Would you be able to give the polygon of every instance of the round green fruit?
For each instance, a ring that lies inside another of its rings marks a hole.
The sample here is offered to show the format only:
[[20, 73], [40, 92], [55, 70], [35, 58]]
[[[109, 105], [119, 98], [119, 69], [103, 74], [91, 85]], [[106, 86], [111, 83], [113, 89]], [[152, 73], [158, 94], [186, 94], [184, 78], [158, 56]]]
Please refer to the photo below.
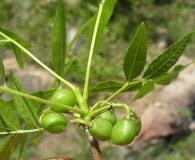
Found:
[[109, 120], [114, 126], [117, 121], [117, 118], [115, 114], [113, 114], [115, 113], [111, 111], [107, 111], [103, 113], [102, 113], [97, 116], [99, 118], [107, 119], [108, 120]]
[[130, 144], [134, 139], [136, 135], [136, 126], [135, 122], [129, 119], [124, 118], [120, 120], [119, 120], [114, 126], [112, 130], [111, 137], [111, 141], [112, 143], [117, 145], [124, 146]]
[[[76, 103], [76, 98], [74, 94], [69, 90], [65, 89], [60, 89], [56, 91], [52, 96], [50, 100], [52, 102], [60, 104], [69, 106], [74, 107], [74, 106]], [[60, 113], [64, 113], [68, 112], [68, 110], [62, 107], [54, 106], [55, 105], [50, 105], [50, 108], [54, 111]]]
[[66, 130], [67, 122], [66, 118], [61, 114], [59, 113], [52, 112], [50, 113], [49, 113], [42, 118], [41, 120], [41, 124], [44, 129], [49, 132], [53, 134], [59, 134], [65, 131]]
[[111, 136], [111, 133], [113, 126], [111, 122], [105, 119], [101, 118], [96, 118], [91, 121], [92, 123], [92, 127], [89, 128], [89, 131], [92, 136], [99, 141], [105, 141], [110, 140]]

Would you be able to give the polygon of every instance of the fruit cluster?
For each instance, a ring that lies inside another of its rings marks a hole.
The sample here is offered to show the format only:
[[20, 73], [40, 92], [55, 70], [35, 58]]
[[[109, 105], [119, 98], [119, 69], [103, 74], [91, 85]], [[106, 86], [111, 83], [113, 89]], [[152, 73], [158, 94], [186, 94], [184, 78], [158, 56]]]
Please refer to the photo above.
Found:
[[111, 111], [107, 111], [103, 113], [102, 113], [92, 120], [92, 127], [89, 128], [89, 131], [94, 138], [100, 141], [106, 141], [111, 140], [112, 143], [118, 145], [122, 146], [130, 144], [134, 139], [140, 132], [141, 128], [141, 122], [139, 118], [138, 118], [135, 120], [133, 120], [129, 118], [123, 118], [118, 121], [117, 120], [116, 115]]
[[[44, 114], [43, 113], [40, 119], [40, 122], [43, 128], [47, 131], [53, 134], [58, 134], [63, 132], [66, 130], [67, 122], [66, 118], [65, 117], [62, 113], [67, 113], [68, 111], [68, 110], [61, 107], [58, 107], [54, 105], [50, 105], [50, 110]], [[50, 101], [54, 103], [61, 104], [73, 107], [76, 103], [76, 98], [72, 92], [66, 89], [58, 89], [52, 96], [50, 100]]]
[[[77, 121], [76, 122], [87, 126], [91, 135], [97, 140], [100, 141], [110, 141], [114, 144], [122, 146], [130, 144], [134, 139], [140, 132], [141, 128], [141, 123], [140, 118], [135, 115], [137, 114], [133, 114], [133, 116], [127, 116], [117, 121], [117, 118], [115, 114], [111, 109], [108, 109], [96, 115], [86, 119], [84, 118]], [[45, 111], [40, 118], [40, 122], [43, 128], [47, 131], [53, 134], [58, 134], [64, 132], [66, 129], [67, 123], [68, 123], [65, 117], [62, 113], [69, 113], [69, 111], [68, 110], [61, 107], [57, 107], [56, 105], [50, 105], [50, 106], [49, 110]], [[68, 106], [74, 107], [76, 103], [76, 98], [72, 92], [66, 89], [58, 89], [52, 96], [50, 100], [52, 103], [61, 104]]]

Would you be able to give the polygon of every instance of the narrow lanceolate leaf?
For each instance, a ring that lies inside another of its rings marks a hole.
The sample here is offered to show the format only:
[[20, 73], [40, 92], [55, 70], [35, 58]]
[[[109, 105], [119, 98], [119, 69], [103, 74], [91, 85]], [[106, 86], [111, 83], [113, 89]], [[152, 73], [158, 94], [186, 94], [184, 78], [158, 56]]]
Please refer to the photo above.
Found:
[[178, 76], [180, 72], [186, 68], [186, 67], [190, 65], [188, 64], [186, 65], [181, 65], [175, 66], [173, 70], [171, 72], [167, 73], [165, 73], [162, 75], [153, 79], [153, 81], [157, 84], [162, 85], [166, 85], [170, 84], [173, 80], [177, 79]]
[[6, 141], [5, 142], [3, 145], [3, 146], [0, 151], [0, 159], [3, 160], [10, 160], [12, 155], [16, 149], [19, 145], [22, 139], [22, 134], [16, 134], [12, 136]]
[[193, 31], [180, 39], [172, 45], [162, 54], [150, 64], [148, 68], [144, 74], [143, 77], [148, 79], [152, 79], [157, 77], [165, 73], [177, 62], [179, 58], [182, 54], [190, 40], [195, 31]]
[[13, 50], [17, 61], [21, 69], [22, 68], [23, 68], [24, 63], [23, 62], [23, 54], [21, 50], [22, 49], [20, 49], [16, 46], [13, 44], [11, 44], [11, 46]]
[[143, 97], [154, 89], [155, 85], [154, 86], [154, 82], [150, 81], [146, 82], [142, 87], [141, 89], [140, 87], [140, 89], [136, 95], [135, 94], [134, 100], [136, 100]]
[[[38, 127], [38, 123], [36, 110], [32, 102], [32, 101], [29, 100], [24, 98], [17, 95], [13, 95], [13, 97], [14, 103], [18, 112], [23, 119], [30, 124], [34, 126]], [[20, 84], [19, 83], [15, 78], [11, 72], [10, 75], [10, 85], [12, 89], [22, 92], [24, 92]]]
[[[7, 42], [5, 44], [5, 40], [6, 41], [8, 40], [0, 34], [0, 41], [3, 41], [4, 40], [4, 44], [1, 45], [5, 45], [8, 48], [13, 50], [17, 61], [20, 67], [23, 68], [23, 56], [22, 52], [18, 47], [11, 43]], [[1, 32], [8, 36], [17, 42], [20, 43], [23, 47], [28, 48], [30, 47], [30, 44], [17, 35], [13, 33], [2, 28], [0, 28], [0, 32]]]
[[65, 19], [65, 15], [64, 6], [62, 0], [58, 0], [57, 8], [55, 17], [53, 26], [52, 35], [52, 45], [53, 63], [54, 69], [57, 74], [61, 76], [62, 76], [63, 72], [64, 65], [65, 59], [65, 54], [66, 48], [65, 50], [66, 42], [66, 34]]
[[18, 119], [13, 110], [11, 106], [2, 100], [0, 98], [0, 114], [1, 118], [6, 125], [8, 127], [13, 130], [19, 130], [20, 128], [20, 124]]
[[[90, 92], [115, 92], [121, 88], [121, 86], [122, 88], [124, 84], [114, 81], [110, 80], [106, 81], [105, 81], [98, 84], [92, 88], [91, 87]], [[136, 82], [134, 81], [135, 82], [131, 84], [130, 82], [129, 86], [128, 86], [121, 92], [127, 92], [134, 91], [138, 90], [141, 86], [141, 82], [134, 83]]]
[[147, 37], [146, 28], [144, 23], [142, 23], [140, 27], [138, 29], [130, 44], [124, 59], [123, 69], [126, 77], [126, 81], [128, 82], [140, 75], [144, 68], [146, 62], [147, 46]]
[[[116, 4], [117, 0], [102, 0], [103, 5], [101, 9], [100, 6], [98, 11], [97, 9], [97, 11], [94, 16], [91, 23], [89, 30], [89, 39], [91, 43], [94, 36], [94, 34], [97, 34], [96, 35], [94, 43], [96, 44], [94, 44], [94, 48], [93, 52], [95, 52], [99, 44], [105, 28], [113, 12], [115, 4]], [[101, 10], [102, 10], [101, 14], [98, 18], [98, 15], [99, 10]], [[94, 32], [96, 28], [97, 26], [97, 30], [96, 33], [95, 33]], [[100, 23], [97, 23], [98, 22]]]
[[0, 57], [0, 77], [3, 84], [5, 84], [5, 75], [4, 66], [1, 56]]

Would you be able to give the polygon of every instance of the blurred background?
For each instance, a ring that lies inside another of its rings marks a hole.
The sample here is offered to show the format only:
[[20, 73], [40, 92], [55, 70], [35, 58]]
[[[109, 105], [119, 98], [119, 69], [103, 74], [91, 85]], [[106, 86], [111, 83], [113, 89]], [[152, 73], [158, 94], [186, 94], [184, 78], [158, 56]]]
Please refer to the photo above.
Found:
[[[191, 0], [136, 0], [120, 0], [117, 3], [113, 14], [104, 34], [97, 52], [94, 57], [91, 75], [91, 85], [95, 85], [99, 82], [112, 79], [113, 80], [123, 81], [124, 77], [122, 69], [124, 55], [131, 40], [134, 34], [141, 22], [145, 22], [147, 28], [148, 38], [148, 51], [147, 64], [154, 59], [167, 47], [189, 32], [195, 29], [195, 1]], [[104, 159], [120, 160], [132, 160], [136, 159], [141, 160], [195, 160], [195, 133], [193, 132], [194, 106], [194, 92], [188, 88], [193, 88], [194, 84], [192, 80], [189, 82], [191, 75], [195, 75], [193, 69], [186, 73], [187, 78], [182, 81], [184, 84], [188, 84], [192, 87], [185, 88], [187, 93], [183, 95], [188, 101], [182, 105], [186, 108], [180, 106], [179, 110], [179, 114], [174, 112], [166, 112], [166, 114], [175, 114], [177, 122], [171, 131], [163, 135], [160, 129], [158, 134], [152, 136], [132, 146], [124, 147], [115, 146], [108, 142], [100, 144], [102, 148]], [[55, 13], [56, 5], [56, 0], [38, 0], [28, 1], [6, 0], [0, 0], [0, 27], [7, 29], [19, 35], [33, 46], [29, 50], [43, 62], [52, 68], [51, 39], [52, 24]], [[87, 140], [84, 136], [82, 129], [71, 125], [66, 134], [56, 136], [45, 132], [38, 145], [29, 144], [26, 148], [23, 158], [28, 160], [41, 159], [58, 156], [70, 157], [76, 160], [92, 159], [90, 147]], [[0, 53], [5, 61], [5, 70], [13, 69], [16, 75], [26, 91], [31, 92], [40, 89], [46, 89], [52, 82], [52, 77], [43, 72], [40, 67], [35, 64], [29, 57], [25, 56], [25, 68], [22, 73], [13, 59], [13, 53], [6, 49], [2, 48]], [[67, 64], [73, 59], [69, 69], [66, 74], [65, 78], [82, 87], [84, 82], [86, 66], [90, 46], [88, 38], [88, 30], [86, 29], [77, 40], [72, 49], [68, 54], [67, 60]], [[69, 42], [74, 36], [79, 28], [89, 20], [94, 14], [98, 7], [91, 0], [64, 0], [66, 10], [67, 28], [67, 41]], [[131, 98], [133, 94], [119, 95], [118, 100], [133, 106], [137, 111], [141, 115], [153, 104], [160, 100], [157, 98], [165, 92], [160, 86], [154, 93], [137, 102], [132, 102]], [[182, 60], [184, 61], [191, 62], [195, 60], [195, 39], [194, 37], [185, 51], [185, 55]], [[93, 104], [96, 100], [101, 100], [108, 96], [108, 93], [100, 94], [90, 94], [90, 100], [89, 104]], [[178, 86], [177, 87], [167, 93], [173, 94], [177, 92]], [[169, 101], [174, 98], [169, 98], [168, 102], [175, 105], [175, 98], [173, 103]], [[192, 130], [190, 130], [188, 126], [191, 126]]]

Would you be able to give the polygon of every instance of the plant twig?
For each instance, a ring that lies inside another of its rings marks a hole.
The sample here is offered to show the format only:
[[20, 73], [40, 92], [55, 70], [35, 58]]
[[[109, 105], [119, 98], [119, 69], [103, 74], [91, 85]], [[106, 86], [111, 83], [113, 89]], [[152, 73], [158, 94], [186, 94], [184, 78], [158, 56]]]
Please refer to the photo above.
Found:
[[95, 160], [102, 160], [102, 153], [100, 149], [99, 144], [97, 140], [93, 138], [89, 132], [88, 128], [85, 126], [84, 129], [86, 135], [90, 143], [94, 159]]

